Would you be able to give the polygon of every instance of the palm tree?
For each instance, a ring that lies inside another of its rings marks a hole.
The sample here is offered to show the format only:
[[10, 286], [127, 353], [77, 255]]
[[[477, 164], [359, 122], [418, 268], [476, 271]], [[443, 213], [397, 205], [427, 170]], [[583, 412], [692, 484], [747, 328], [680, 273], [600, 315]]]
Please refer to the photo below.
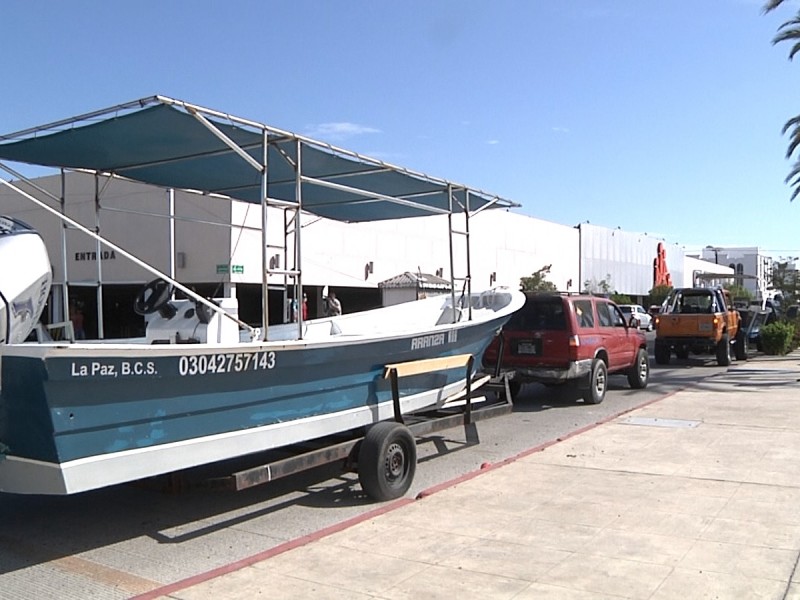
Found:
[[[794, 18], [780, 25], [777, 35], [772, 39], [773, 44], [786, 41], [793, 41], [794, 43], [789, 53], [789, 61], [800, 51], [800, 10]], [[791, 158], [800, 144], [800, 114], [786, 121], [783, 127], [782, 134], [789, 134], [790, 141], [786, 154], [787, 159]], [[786, 183], [795, 188], [789, 200], [794, 200], [800, 193], [800, 158], [794, 164], [785, 180]], [[768, 13], [782, 4], [786, 0], [767, 0], [763, 8], [763, 13]]]

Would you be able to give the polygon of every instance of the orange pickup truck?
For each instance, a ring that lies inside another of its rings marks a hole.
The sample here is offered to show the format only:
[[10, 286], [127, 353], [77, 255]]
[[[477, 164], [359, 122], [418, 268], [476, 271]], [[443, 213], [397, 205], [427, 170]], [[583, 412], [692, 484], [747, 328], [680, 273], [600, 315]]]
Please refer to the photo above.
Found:
[[747, 360], [747, 337], [741, 323], [741, 316], [734, 307], [728, 292], [721, 288], [676, 288], [668, 296], [656, 318], [655, 360], [657, 364], [668, 364], [673, 353], [680, 359], [688, 358], [690, 352], [695, 354], [714, 353], [720, 366], [730, 365], [732, 349], [737, 360]]

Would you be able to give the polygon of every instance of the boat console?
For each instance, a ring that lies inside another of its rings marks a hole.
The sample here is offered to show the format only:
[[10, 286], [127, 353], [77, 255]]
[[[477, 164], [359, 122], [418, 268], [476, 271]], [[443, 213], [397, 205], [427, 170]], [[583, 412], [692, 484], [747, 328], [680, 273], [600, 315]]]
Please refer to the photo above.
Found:
[[[187, 299], [181, 300], [169, 300], [161, 309], [146, 315], [146, 339], [149, 344], [212, 343], [229, 344], [239, 343], [240, 337], [238, 324], [200, 303]], [[217, 298], [212, 301], [228, 313], [238, 318], [238, 302], [236, 298]]]

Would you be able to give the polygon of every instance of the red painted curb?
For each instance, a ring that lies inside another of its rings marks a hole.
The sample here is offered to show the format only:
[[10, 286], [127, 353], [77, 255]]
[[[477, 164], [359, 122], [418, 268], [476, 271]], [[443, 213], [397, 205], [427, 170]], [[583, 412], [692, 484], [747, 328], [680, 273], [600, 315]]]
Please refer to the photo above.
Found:
[[131, 600], [151, 600], [192, 586], [244, 568], [288, 551], [308, 544], [348, 528], [352, 526], [414, 502], [413, 498], [401, 498], [367, 512], [301, 537], [291, 540], [262, 552], [209, 571], [157, 588], [131, 598]]
[[612, 415], [602, 420], [576, 430], [563, 437], [552, 440], [521, 452], [497, 463], [483, 462], [480, 468], [453, 479], [423, 490], [414, 498], [401, 498], [367, 512], [301, 537], [291, 540], [262, 552], [228, 564], [149, 591], [131, 598], [131, 600], [150, 600], [176, 592], [252, 565], [288, 551], [308, 544], [373, 518], [392, 511], [474, 478], [484, 473], [504, 466], [575, 436], [616, 419], [620, 416], [665, 399], [685, 389], [680, 388], [664, 395]]

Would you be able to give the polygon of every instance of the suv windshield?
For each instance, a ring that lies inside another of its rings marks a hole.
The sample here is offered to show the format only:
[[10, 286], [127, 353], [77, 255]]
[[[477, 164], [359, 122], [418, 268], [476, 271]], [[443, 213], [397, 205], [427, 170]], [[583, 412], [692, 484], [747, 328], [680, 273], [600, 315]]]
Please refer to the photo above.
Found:
[[528, 297], [526, 303], [523, 308], [512, 316], [506, 328], [510, 330], [566, 330], [566, 322], [562, 297]]

